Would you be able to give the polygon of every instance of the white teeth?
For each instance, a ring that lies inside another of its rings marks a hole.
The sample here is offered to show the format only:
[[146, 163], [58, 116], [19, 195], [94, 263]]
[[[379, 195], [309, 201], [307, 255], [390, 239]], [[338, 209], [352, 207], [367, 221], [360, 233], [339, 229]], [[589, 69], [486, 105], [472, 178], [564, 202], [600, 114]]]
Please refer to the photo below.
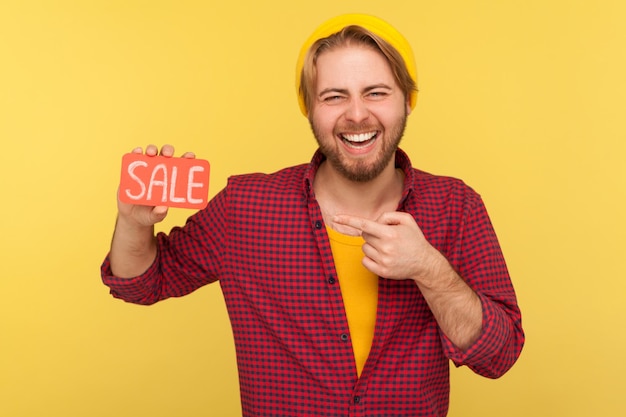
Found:
[[353, 135], [342, 135], [343, 138], [351, 142], [358, 142], [356, 143], [364, 142], [373, 138], [376, 134], [376, 132], [372, 132], [368, 133], [364, 133]]

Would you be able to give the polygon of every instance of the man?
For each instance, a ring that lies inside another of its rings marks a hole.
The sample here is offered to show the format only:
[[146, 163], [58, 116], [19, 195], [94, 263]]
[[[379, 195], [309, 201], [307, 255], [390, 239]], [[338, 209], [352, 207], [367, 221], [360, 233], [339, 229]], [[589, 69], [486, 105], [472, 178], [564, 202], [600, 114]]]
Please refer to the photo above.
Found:
[[[394, 28], [374, 16], [344, 15], [330, 20], [316, 30], [303, 47], [297, 64], [297, 84], [301, 109], [310, 122], [320, 148], [309, 164], [287, 168], [271, 175], [255, 174], [232, 177], [225, 188], [201, 211], [190, 217], [185, 226], [155, 237], [153, 225], [165, 217], [166, 209], [119, 204], [119, 214], [109, 255], [102, 266], [102, 276], [114, 296], [145, 305], [170, 297], [184, 295], [219, 279], [230, 315], [236, 346], [244, 416], [446, 416], [449, 402], [449, 361], [466, 366], [485, 377], [498, 378], [518, 359], [524, 340], [520, 312], [499, 245], [480, 197], [459, 180], [431, 175], [413, 168], [406, 154], [397, 147], [416, 99], [415, 66], [410, 46]], [[161, 155], [173, 156], [173, 147], [163, 146]], [[145, 153], [155, 156], [158, 148], [149, 145]]]

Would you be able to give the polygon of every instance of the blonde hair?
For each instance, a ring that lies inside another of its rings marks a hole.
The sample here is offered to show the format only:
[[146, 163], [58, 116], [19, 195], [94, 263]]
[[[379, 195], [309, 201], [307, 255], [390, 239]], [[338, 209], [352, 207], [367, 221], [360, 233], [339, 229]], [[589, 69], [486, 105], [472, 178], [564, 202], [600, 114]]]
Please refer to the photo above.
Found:
[[312, 106], [317, 78], [317, 71], [316, 66], [318, 57], [324, 52], [330, 51], [342, 47], [356, 45], [365, 46], [381, 53], [390, 65], [394, 78], [407, 100], [412, 94], [417, 92], [416, 82], [411, 76], [402, 55], [389, 43], [379, 36], [358, 25], [350, 25], [345, 27], [340, 31], [324, 38], [319, 39], [312, 44], [305, 57], [300, 78], [299, 92], [308, 111]]

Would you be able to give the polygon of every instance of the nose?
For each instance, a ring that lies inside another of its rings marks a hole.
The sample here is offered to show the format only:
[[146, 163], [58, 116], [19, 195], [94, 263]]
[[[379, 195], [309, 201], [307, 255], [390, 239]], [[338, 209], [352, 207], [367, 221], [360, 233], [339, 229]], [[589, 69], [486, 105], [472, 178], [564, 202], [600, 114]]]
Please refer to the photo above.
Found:
[[365, 120], [369, 117], [369, 110], [366, 103], [360, 98], [351, 99], [345, 112], [345, 118], [350, 121], [355, 123], [359, 123]]

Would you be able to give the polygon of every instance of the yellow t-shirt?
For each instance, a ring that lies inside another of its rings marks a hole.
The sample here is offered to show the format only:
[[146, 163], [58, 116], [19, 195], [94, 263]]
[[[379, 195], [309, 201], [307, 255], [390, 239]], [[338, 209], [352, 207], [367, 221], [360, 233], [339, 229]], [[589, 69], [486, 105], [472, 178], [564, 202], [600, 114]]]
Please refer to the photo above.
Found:
[[365, 242], [361, 236], [351, 236], [342, 234], [328, 227], [327, 229], [339, 282], [350, 332], [358, 375], [360, 375], [368, 356], [372, 343], [376, 321], [376, 317], [378, 297], [378, 276], [366, 269], [362, 264], [363, 255], [362, 246]]

